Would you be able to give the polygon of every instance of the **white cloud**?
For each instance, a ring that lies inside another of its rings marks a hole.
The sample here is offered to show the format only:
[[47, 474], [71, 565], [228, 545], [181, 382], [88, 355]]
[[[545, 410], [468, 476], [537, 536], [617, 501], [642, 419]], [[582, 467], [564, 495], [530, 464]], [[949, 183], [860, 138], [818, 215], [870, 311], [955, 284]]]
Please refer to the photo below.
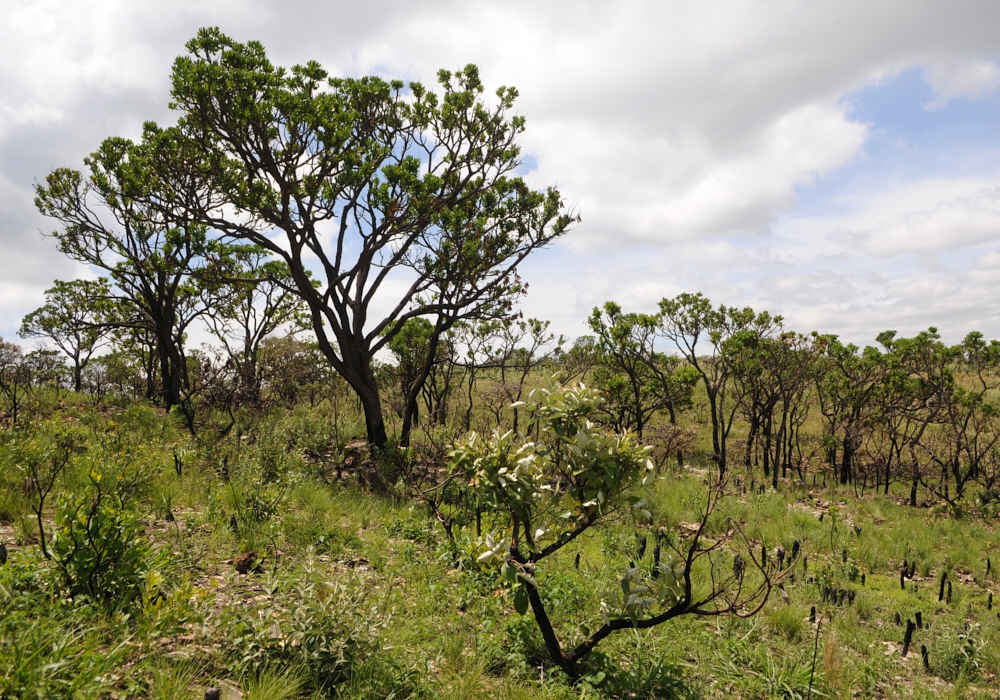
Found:
[[[786, 312], [805, 328], [880, 329], [884, 318], [916, 318], [950, 308], [959, 319], [960, 296], [972, 284], [995, 285], [987, 269], [942, 258], [989, 245], [996, 230], [1000, 179], [974, 172], [948, 181], [908, 173], [909, 182], [885, 184], [836, 204], [845, 214], [793, 215], [801, 189], [859, 159], [873, 126], [854, 121], [841, 98], [877, 78], [922, 65], [940, 100], [984, 94], [1000, 85], [995, 55], [1000, 44], [1000, 4], [844, 0], [816, 3], [738, 0], [709, 3], [462, 1], [423, 3], [377, 0], [365, 3], [256, 0], [129, 2], [125, 0], [7, 0], [0, 29], [0, 175], [16, 193], [0, 211], [0, 251], [18, 251], [20, 263], [0, 277], [0, 313], [13, 317], [30, 309], [54, 275], [73, 274], [50, 243], [38, 242], [37, 229], [49, 227], [32, 210], [29, 184], [55, 166], [75, 165], [108, 134], [135, 135], [143, 119], [167, 120], [169, 64], [200, 26], [216, 25], [240, 40], [260, 38], [279, 64], [316, 58], [335, 73], [356, 75], [374, 71], [432, 83], [436, 69], [477, 62], [488, 85], [514, 84], [522, 94], [517, 109], [529, 119], [523, 144], [538, 166], [529, 176], [536, 185], [558, 184], [584, 221], [565, 243], [530, 262], [525, 273], [532, 285], [527, 311], [558, 320], [561, 331], [576, 336], [590, 307], [612, 297], [634, 308], [649, 308], [662, 296], [700, 288], [720, 303], [750, 303]], [[900, 253], [922, 256], [924, 268], [907, 270], [899, 265]], [[5, 293], [4, 284], [30, 291]]]
[[959, 250], [984, 244], [1000, 242], [1000, 176], [964, 178], [932, 178], [896, 184], [883, 190], [857, 193], [853, 202], [841, 202], [850, 209], [844, 214], [796, 220], [798, 230], [811, 236], [822, 236], [842, 245], [845, 252], [861, 252], [880, 257], [908, 254], [926, 255]]
[[925, 72], [926, 79], [937, 95], [926, 107], [930, 109], [939, 109], [953, 99], [959, 97], [979, 97], [1000, 87], [1000, 66], [991, 61], [975, 60], [977, 61], [939, 62], [929, 67]]

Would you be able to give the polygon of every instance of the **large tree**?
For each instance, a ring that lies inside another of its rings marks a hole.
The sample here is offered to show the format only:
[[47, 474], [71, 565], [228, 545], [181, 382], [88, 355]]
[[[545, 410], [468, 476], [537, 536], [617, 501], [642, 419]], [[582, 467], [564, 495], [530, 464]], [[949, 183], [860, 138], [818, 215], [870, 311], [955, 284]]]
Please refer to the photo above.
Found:
[[[434, 358], [438, 339], [459, 320], [509, 317], [514, 299], [525, 291], [516, 269], [525, 257], [567, 230], [574, 217], [565, 213], [557, 190], [533, 191], [515, 172], [522, 163], [517, 139], [524, 127], [524, 118], [511, 114], [517, 91], [501, 87], [492, 106], [481, 100], [483, 89], [476, 67], [438, 74], [441, 96], [417, 83], [389, 82], [376, 77], [337, 79], [313, 62], [287, 70], [271, 63], [259, 42], [239, 43], [210, 28], [187, 44], [189, 54], [175, 60], [172, 79], [172, 106], [180, 112], [177, 126], [165, 130], [148, 124], [143, 138], [159, 150], [162, 195], [172, 203], [182, 202], [193, 219], [228, 237], [256, 243], [287, 264], [298, 293], [308, 305], [319, 346], [331, 365], [352, 385], [364, 407], [369, 441], [378, 447], [387, 443], [382, 408], [372, 363], [375, 354], [395, 337], [408, 319], [424, 316], [434, 323], [427, 356]], [[309, 276], [314, 268], [318, 285]]]

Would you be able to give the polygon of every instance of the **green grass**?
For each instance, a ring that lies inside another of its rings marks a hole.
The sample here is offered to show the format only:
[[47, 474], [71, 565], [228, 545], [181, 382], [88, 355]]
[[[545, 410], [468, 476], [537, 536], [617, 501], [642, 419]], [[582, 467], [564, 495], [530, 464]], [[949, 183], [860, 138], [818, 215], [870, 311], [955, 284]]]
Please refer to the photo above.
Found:
[[[900, 494], [856, 496], [847, 489], [809, 489], [784, 481], [779, 492], [732, 494], [710, 521], [710, 536], [740, 523], [757, 544], [803, 549], [792, 580], [786, 581], [787, 602], [775, 592], [758, 617], [680, 618], [648, 631], [614, 634], [601, 643], [577, 686], [549, 664], [534, 620], [516, 615], [509, 589], [494, 570], [474, 564], [479, 550], [472, 526], [457, 532], [456, 552], [424, 508], [391, 490], [384, 496], [362, 489], [349, 473], [339, 482], [329, 463], [358, 430], [356, 414], [338, 423], [324, 406], [240, 418], [242, 429], [219, 443], [187, 435], [175, 420], [143, 405], [103, 414], [83, 402], [67, 402], [61, 418], [78, 426], [87, 443], [57, 485], [57, 492], [85, 488], [85, 460], [98, 449], [118, 449], [122, 460], [151, 470], [136, 498], [154, 552], [143, 598], [131, 607], [111, 609], [64, 597], [54, 568], [33, 544], [22, 474], [10, 453], [11, 433], [0, 434], [0, 524], [12, 554], [0, 571], [0, 697], [199, 698], [210, 685], [240, 688], [244, 698], [512, 698], [807, 697], [823, 697], [994, 697], [1000, 694], [1000, 618], [986, 606], [988, 591], [998, 591], [995, 568], [987, 577], [985, 560], [1000, 549], [996, 520], [901, 506]], [[600, 624], [600, 595], [618, 584], [623, 566], [636, 557], [636, 533], [679, 535], [704, 507], [706, 473], [668, 471], [648, 489], [653, 526], [618, 519], [585, 534], [535, 572], [559, 637], [572, 644]], [[262, 574], [239, 575], [232, 560], [252, 549], [266, 562]], [[906, 623], [920, 611], [923, 621], [904, 660], [900, 654]], [[823, 586], [854, 592], [853, 603], [823, 600]], [[952, 602], [938, 602], [938, 583], [944, 571], [953, 583]], [[904, 560], [916, 563], [916, 576], [900, 589], [898, 573]], [[173, 452], [183, 453], [183, 474], [175, 473]], [[928, 649], [929, 672], [922, 665], [920, 645]], [[818, 629], [808, 618], [814, 605], [821, 622]], [[694, 454], [688, 462], [705, 468], [705, 457]]]

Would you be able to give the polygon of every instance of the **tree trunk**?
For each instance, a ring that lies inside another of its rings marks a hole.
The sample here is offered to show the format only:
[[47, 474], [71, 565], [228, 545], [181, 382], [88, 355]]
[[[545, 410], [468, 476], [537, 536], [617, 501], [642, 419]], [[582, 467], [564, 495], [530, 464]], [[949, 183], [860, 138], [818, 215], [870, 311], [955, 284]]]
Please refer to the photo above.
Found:
[[[667, 402], [666, 407], [668, 408], [670, 424], [676, 427], [677, 423], [676, 419], [675, 408], [673, 402]], [[679, 446], [676, 453], [676, 457], [678, 462], [678, 468], [683, 468], [683, 453]]]
[[365, 415], [367, 438], [370, 445], [378, 449], [384, 449], [388, 441], [384, 421], [381, 403], [377, 385], [372, 381], [371, 386], [365, 385], [353, 386], [362, 405]]
[[843, 458], [841, 467], [840, 480], [841, 484], [848, 484], [851, 478], [852, 470], [853, 446], [850, 434], [851, 430], [849, 428], [845, 433], [842, 450]]
[[400, 439], [400, 446], [409, 447], [412, 428], [418, 409], [418, 397], [428, 377], [436, 357], [439, 338], [442, 330], [439, 323], [432, 334], [428, 346], [428, 351], [420, 370], [412, 385], [407, 393]]
[[720, 479], [724, 478], [726, 470], [726, 460], [723, 445], [723, 432], [720, 422], [719, 414], [722, 408], [717, 405], [718, 399], [718, 390], [713, 390], [707, 378], [705, 378], [704, 383], [706, 387], [709, 403], [712, 426], [712, 435], [714, 456], [717, 466]]
[[174, 343], [172, 338], [166, 339], [161, 338], [158, 343], [161, 385], [161, 396], [167, 410], [182, 402], [183, 376], [183, 362], [178, 349]]

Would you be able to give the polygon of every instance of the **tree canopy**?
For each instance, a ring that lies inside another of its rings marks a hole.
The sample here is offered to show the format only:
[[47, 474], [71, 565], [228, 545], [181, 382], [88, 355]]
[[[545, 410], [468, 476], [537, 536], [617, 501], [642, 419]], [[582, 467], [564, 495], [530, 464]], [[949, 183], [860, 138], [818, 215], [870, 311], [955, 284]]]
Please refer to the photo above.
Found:
[[[438, 335], [462, 320], [510, 317], [514, 300], [526, 290], [516, 271], [526, 256], [568, 230], [576, 217], [565, 211], [557, 190], [534, 191], [515, 173], [522, 163], [517, 139], [524, 129], [524, 118], [511, 113], [518, 91], [507, 87], [498, 89], [492, 107], [482, 99], [484, 88], [475, 66], [438, 73], [440, 95], [416, 82], [387, 81], [377, 77], [333, 78], [316, 61], [286, 69], [272, 64], [261, 44], [236, 42], [215, 29], [204, 29], [187, 45], [188, 54], [175, 60], [172, 78], [172, 107], [180, 113], [176, 127], [146, 126], [142, 144], [156, 154], [155, 183], [146, 202], [152, 207], [184, 209], [187, 220], [227, 238], [255, 243], [287, 265], [296, 290], [308, 306], [319, 347], [333, 367], [351, 384], [364, 405], [369, 442], [382, 446], [387, 440], [372, 363], [373, 357], [415, 316], [432, 319]], [[308, 272], [315, 267], [317, 285]]]

